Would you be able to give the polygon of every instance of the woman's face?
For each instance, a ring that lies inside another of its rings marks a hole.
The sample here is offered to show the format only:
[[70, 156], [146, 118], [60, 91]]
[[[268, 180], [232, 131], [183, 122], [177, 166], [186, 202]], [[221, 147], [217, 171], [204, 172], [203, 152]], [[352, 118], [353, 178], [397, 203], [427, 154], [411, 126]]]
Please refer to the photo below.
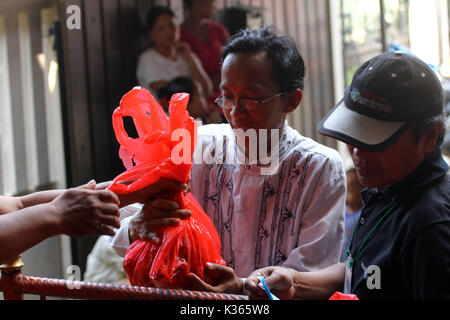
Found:
[[153, 42], [156, 47], [170, 47], [174, 45], [177, 39], [177, 28], [174, 21], [174, 17], [166, 14], [162, 14], [157, 18], [153, 28], [149, 31], [149, 35]]
[[191, 14], [193, 13], [199, 17], [200, 18], [206, 19], [210, 19], [213, 17], [215, 8], [214, 7], [214, 0], [193, 0], [191, 8]]

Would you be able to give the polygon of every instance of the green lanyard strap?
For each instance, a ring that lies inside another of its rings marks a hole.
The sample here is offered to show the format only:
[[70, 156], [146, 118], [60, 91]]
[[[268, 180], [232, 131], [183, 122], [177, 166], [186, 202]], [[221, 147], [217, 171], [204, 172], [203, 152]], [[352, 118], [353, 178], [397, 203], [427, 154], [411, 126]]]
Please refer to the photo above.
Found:
[[[388, 214], [397, 206], [397, 202], [393, 202], [395, 203], [390, 208], [376, 224], [368, 234], [361, 245], [360, 246], [356, 253], [355, 257], [350, 259], [348, 267], [351, 268], [354, 262], [357, 258], [362, 249], [365, 245], [371, 235]], [[350, 249], [353, 243], [354, 238], [356, 230], [358, 226], [358, 222], [353, 231], [352, 238], [351, 238], [349, 246], [346, 252], [347, 259], [350, 255]]]

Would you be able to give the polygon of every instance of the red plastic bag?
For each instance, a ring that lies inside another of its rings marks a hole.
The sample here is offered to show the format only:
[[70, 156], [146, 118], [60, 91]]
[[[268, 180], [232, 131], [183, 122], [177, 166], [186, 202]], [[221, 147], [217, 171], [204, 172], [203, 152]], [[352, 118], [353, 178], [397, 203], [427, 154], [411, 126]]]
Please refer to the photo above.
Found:
[[340, 292], [336, 292], [328, 299], [331, 300], [359, 300], [357, 296], [353, 294], [344, 294]]
[[[120, 145], [119, 155], [128, 170], [115, 178], [108, 189], [120, 194], [132, 192], [152, 184], [162, 177], [173, 179], [183, 183], [188, 182], [197, 135], [195, 120], [190, 117], [186, 109], [189, 99], [189, 94], [177, 94], [172, 97], [169, 109], [170, 119], [166, 116], [161, 106], [146, 89], [136, 87], [123, 97], [118, 108], [113, 112], [113, 126]], [[188, 209], [193, 213], [190, 218], [181, 220], [178, 226], [162, 228], [156, 232], [160, 242], [137, 240], [128, 248], [124, 261], [124, 268], [132, 285], [171, 288], [182, 288], [188, 274], [193, 273], [208, 281], [203, 269], [207, 262], [226, 265], [221, 256], [221, 246], [219, 237], [212, 222], [192, 195], [176, 191], [168, 191], [155, 197], [176, 201], [182, 209]], [[123, 120], [125, 116], [132, 116], [139, 138], [135, 139], [130, 138], [124, 129]], [[180, 141], [172, 138], [174, 133], [177, 138], [179, 132], [183, 138], [190, 141]], [[119, 184], [120, 181], [135, 181], [129, 185]], [[184, 147], [179, 148], [181, 142]]]
[[[161, 107], [148, 90], [136, 87], [123, 96], [119, 107], [113, 112], [113, 125], [116, 137], [120, 145], [119, 154], [127, 171], [116, 177], [108, 188], [116, 193], [121, 194], [127, 193], [141, 189], [154, 183], [161, 177], [167, 177], [182, 182], [187, 182], [192, 164], [187, 162], [175, 165], [171, 160], [172, 150], [180, 141], [172, 141], [171, 137], [175, 130], [187, 130], [191, 136], [190, 146], [192, 155], [196, 142], [196, 121], [191, 118], [186, 110], [189, 98], [189, 94], [177, 94], [172, 97], [169, 110], [170, 120], [166, 115]], [[123, 117], [132, 117], [139, 137], [135, 139], [129, 137], [124, 127]], [[117, 183], [121, 181], [135, 181], [129, 185]]]

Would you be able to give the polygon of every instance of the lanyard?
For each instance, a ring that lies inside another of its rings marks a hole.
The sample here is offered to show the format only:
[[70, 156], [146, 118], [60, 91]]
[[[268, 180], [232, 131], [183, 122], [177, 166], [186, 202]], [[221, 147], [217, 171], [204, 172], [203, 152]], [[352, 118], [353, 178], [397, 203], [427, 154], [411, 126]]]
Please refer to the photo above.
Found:
[[[371, 235], [388, 214], [397, 206], [397, 202], [394, 202], [394, 203], [386, 213], [379, 220], [366, 237], [363, 242], [358, 249], [354, 258], [350, 258], [348, 267], [351, 268], [353, 264], [356, 260], [359, 255], [360, 252], [365, 245], [367, 241]], [[346, 252], [347, 259], [350, 255], [350, 249], [353, 243], [353, 241], [357, 227], [358, 227], [358, 223], [357, 223], [353, 231], [352, 238], [351, 238], [349, 246]]]

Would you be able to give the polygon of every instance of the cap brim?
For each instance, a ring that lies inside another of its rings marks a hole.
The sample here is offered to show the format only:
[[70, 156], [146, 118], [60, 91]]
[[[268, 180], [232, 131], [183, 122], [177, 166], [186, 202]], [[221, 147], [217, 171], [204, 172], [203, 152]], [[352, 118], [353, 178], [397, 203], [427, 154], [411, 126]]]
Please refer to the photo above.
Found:
[[332, 110], [320, 123], [318, 127], [319, 133], [344, 142], [365, 150], [372, 151], [381, 151], [387, 148], [397, 141], [410, 126], [411, 122], [401, 121], [403, 122], [394, 122], [377, 120], [350, 110], [345, 105], [344, 99], [332, 109]]

